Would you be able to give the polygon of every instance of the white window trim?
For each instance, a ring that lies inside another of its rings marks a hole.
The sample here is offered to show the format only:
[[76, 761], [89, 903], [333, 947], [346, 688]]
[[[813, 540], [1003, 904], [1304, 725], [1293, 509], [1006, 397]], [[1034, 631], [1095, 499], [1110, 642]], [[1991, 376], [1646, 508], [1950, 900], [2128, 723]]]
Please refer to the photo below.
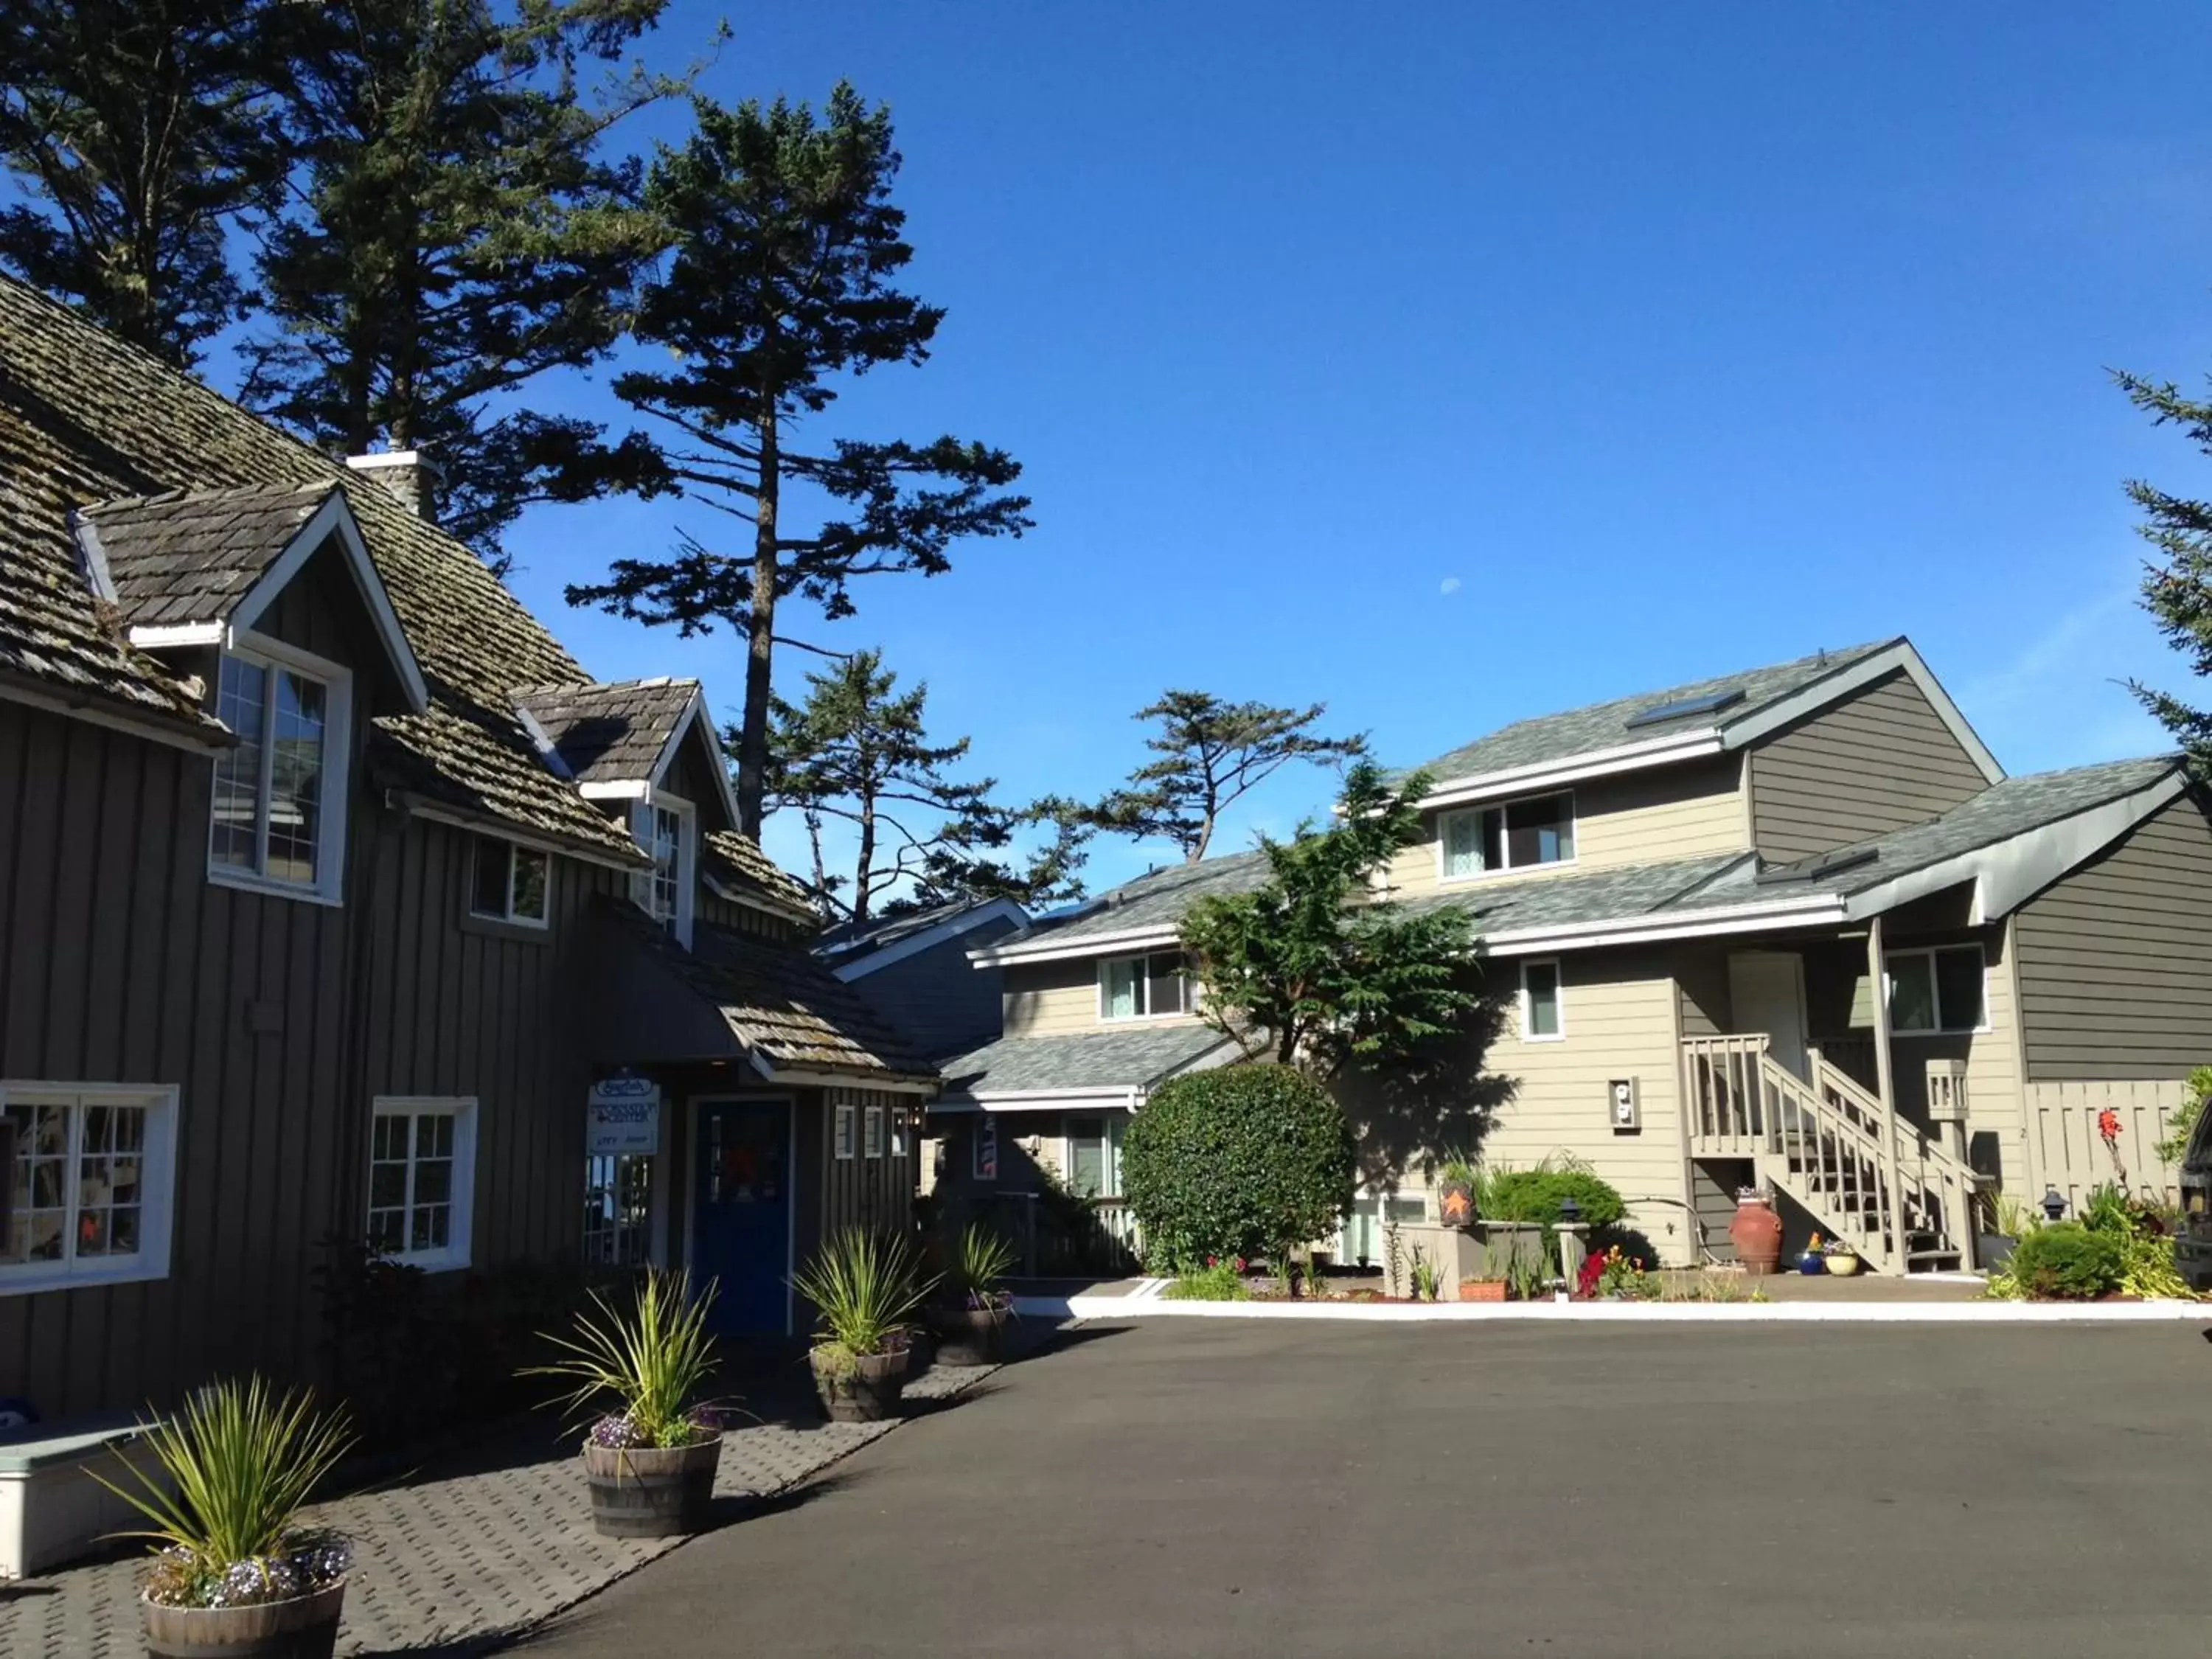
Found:
[[[1518, 1018], [1520, 1041], [1526, 1042], [1548, 1042], [1563, 1041], [1567, 1034], [1565, 1015], [1565, 983], [1559, 957], [1537, 957], [1522, 959], [1519, 964]], [[1528, 977], [1531, 968], [1548, 967], [1553, 970], [1558, 1030], [1551, 1033], [1537, 1034], [1532, 1029], [1532, 1006]]]
[[[697, 883], [697, 815], [695, 805], [686, 799], [654, 787], [638, 801], [633, 819], [633, 833], [641, 846], [650, 848], [653, 810], [657, 806], [677, 813], [679, 821], [676, 909], [673, 934], [687, 951], [692, 946], [694, 934], [695, 891]], [[648, 900], [640, 904], [650, 915], [649, 887], [654, 872], [648, 870], [637, 877]]]
[[[213, 855], [214, 804], [211, 791], [205, 866], [211, 884], [337, 907], [342, 905], [350, 773], [353, 675], [346, 666], [258, 633], [242, 632], [225, 654], [264, 667], [289, 668], [323, 684], [326, 693], [320, 823], [318, 835], [317, 878], [313, 884], [289, 882], [217, 862]], [[268, 799], [275, 745], [264, 743], [258, 802]]]
[[[475, 1097], [380, 1096], [373, 1099], [370, 1127], [371, 1162], [373, 1158], [374, 1118], [386, 1115], [445, 1113], [454, 1116], [453, 1184], [447, 1246], [437, 1250], [405, 1250], [388, 1255], [382, 1259], [432, 1272], [465, 1269], [471, 1265], [472, 1231], [477, 1102]], [[362, 1212], [364, 1228], [370, 1208], [365, 1164]], [[412, 1138], [410, 1134], [409, 1211], [411, 1220]]]
[[[1987, 951], [1983, 941], [1967, 941], [1929, 946], [1918, 946], [1885, 951], [1883, 996], [1891, 1012], [1890, 1027], [1893, 1038], [1926, 1038], [1986, 1034], [1993, 1029], [1990, 1018]], [[1967, 1028], [1942, 1025], [1923, 1029], [1899, 1028], [1894, 1021], [1894, 975], [1892, 964], [1905, 957], [1929, 957], [1930, 993], [1940, 1021], [1942, 1014], [1940, 981], [1935, 971], [1934, 958], [1942, 953], [1972, 950], [1979, 955], [1982, 974], [1981, 1023]]]
[[855, 1106], [848, 1102], [837, 1102], [834, 1107], [833, 1139], [833, 1157], [836, 1161], [852, 1161], [856, 1154]]
[[[1097, 969], [1097, 1017], [1101, 1024], [1131, 1024], [1182, 1018], [1191, 1012], [1188, 975], [1177, 974], [1178, 1001], [1185, 1005], [1171, 1011], [1154, 1011], [1151, 1006], [1151, 975], [1148, 963], [1156, 957], [1177, 954], [1170, 950], [1157, 950], [1101, 958]], [[1109, 1012], [1109, 972], [1113, 963], [1133, 961], [1142, 965], [1136, 981], [1146, 1007], [1135, 1013], [1119, 1015]]]
[[879, 1105], [872, 1104], [865, 1107], [863, 1112], [863, 1152], [865, 1158], [872, 1161], [879, 1160], [884, 1156], [884, 1109]]
[[[70, 1206], [66, 1224], [73, 1239], [79, 1189], [76, 1169], [83, 1107], [101, 1104], [146, 1106], [149, 1108], [142, 1157], [139, 1251], [130, 1258], [103, 1257], [81, 1263], [72, 1257], [63, 1261], [0, 1264], [0, 1297], [43, 1291], [163, 1279], [168, 1276], [173, 1232], [176, 1127], [180, 1090], [175, 1085], [143, 1085], [9, 1080], [0, 1083], [0, 1107], [14, 1102], [51, 1102], [59, 1096], [72, 1101], [68, 1188]], [[0, 1179], [12, 1179], [12, 1170], [0, 1170]]]
[[[556, 861], [550, 852], [501, 836], [477, 832], [471, 846], [468, 915], [477, 920], [540, 930], [549, 929], [554, 905], [553, 890]], [[506, 847], [510, 860], [505, 913], [495, 915], [475, 908], [475, 860], [481, 856], [485, 845], [494, 843]], [[514, 911], [514, 860], [522, 854], [542, 859], [545, 861], [544, 915], [534, 918]]]
[[[1437, 815], [1435, 844], [1436, 874], [1439, 884], [1462, 884], [1507, 876], [1569, 871], [1578, 864], [1582, 844], [1578, 799], [1575, 789], [1547, 789], [1534, 793], [1440, 811]], [[1501, 822], [1500, 853], [1508, 861], [1497, 868], [1456, 875], [1449, 872], [1449, 821], [1463, 817], [1478, 817], [1487, 811], [1508, 813], [1514, 805], [1564, 796], [1568, 804], [1568, 820], [1575, 845], [1575, 855], [1562, 860], [1520, 865], [1510, 863], [1510, 842], [1504, 822]]]
[[1093, 1195], [1101, 1200], [1117, 1201], [1127, 1197], [1122, 1191], [1122, 1134], [1117, 1131], [1126, 1128], [1126, 1119], [1103, 1113], [1071, 1115], [1063, 1123], [1060, 1168], [1070, 1191], [1075, 1190], [1075, 1150], [1079, 1139], [1072, 1128], [1076, 1121], [1095, 1121], [1100, 1125], [1101, 1174], [1109, 1190]]

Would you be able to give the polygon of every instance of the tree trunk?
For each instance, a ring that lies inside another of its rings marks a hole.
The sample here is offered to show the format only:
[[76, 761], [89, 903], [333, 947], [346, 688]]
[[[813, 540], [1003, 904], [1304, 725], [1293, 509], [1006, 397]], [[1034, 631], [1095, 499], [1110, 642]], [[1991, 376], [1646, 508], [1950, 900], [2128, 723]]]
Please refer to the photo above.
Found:
[[740, 732], [737, 792], [740, 830], [757, 842], [763, 817], [772, 675], [773, 634], [778, 568], [776, 543], [780, 468], [776, 412], [771, 403], [761, 418], [756, 547], [752, 574], [748, 659]]
[[854, 893], [852, 908], [852, 919], [855, 924], [863, 924], [869, 919], [872, 861], [877, 836], [873, 795], [863, 795], [859, 828], [859, 843]]

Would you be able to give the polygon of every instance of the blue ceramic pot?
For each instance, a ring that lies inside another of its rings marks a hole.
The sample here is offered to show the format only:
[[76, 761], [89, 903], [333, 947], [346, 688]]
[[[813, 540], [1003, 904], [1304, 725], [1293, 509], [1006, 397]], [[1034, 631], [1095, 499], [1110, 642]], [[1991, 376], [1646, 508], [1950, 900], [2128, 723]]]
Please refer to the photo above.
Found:
[[1804, 1276], [1817, 1276], [1826, 1273], [1826, 1264], [1823, 1255], [1808, 1252], [1799, 1257], [1799, 1269]]

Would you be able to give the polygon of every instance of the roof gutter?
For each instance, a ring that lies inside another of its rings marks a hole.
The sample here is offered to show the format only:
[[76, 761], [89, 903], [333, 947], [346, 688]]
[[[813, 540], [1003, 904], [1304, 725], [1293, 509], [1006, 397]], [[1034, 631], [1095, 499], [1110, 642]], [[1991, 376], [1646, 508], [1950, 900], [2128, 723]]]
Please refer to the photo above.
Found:
[[941, 1079], [799, 1066], [779, 1066], [768, 1060], [757, 1048], [747, 1043], [748, 1061], [766, 1081], [781, 1085], [800, 1087], [848, 1087], [932, 1097], [942, 1090]]
[[1509, 930], [1478, 939], [1478, 952], [1485, 956], [1515, 957], [1798, 927], [1838, 924], [1850, 919], [1848, 906], [1841, 894], [1817, 893], [1785, 901], [1667, 912], [1563, 927]]
[[0, 670], [0, 698], [118, 731], [145, 739], [197, 752], [219, 753], [235, 746], [238, 739], [228, 728], [201, 717], [143, 710], [89, 693], [55, 689], [52, 683]]
[[470, 831], [491, 836], [536, 850], [629, 873], [650, 867], [650, 862], [641, 852], [635, 858], [626, 859], [614, 850], [593, 848], [561, 837], [539, 835], [502, 818], [450, 807], [404, 789], [386, 788], [385, 799], [410, 816]]
[[1719, 728], [1711, 726], [1559, 759], [1497, 770], [1446, 781], [1414, 804], [1421, 809], [1432, 809], [1500, 796], [1532, 793], [1591, 778], [1719, 754], [1725, 747]]

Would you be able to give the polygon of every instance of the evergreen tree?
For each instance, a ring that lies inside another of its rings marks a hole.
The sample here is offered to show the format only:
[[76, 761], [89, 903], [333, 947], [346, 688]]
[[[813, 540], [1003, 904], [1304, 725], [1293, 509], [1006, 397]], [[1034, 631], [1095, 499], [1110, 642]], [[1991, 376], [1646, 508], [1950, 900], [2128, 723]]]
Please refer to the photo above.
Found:
[[[994, 803], [995, 780], [957, 781], [947, 771], [969, 756], [969, 738], [933, 744], [926, 729], [927, 684], [902, 692], [878, 652], [866, 650], [808, 678], [808, 695], [799, 707], [775, 699], [769, 781], [771, 803], [799, 812], [809, 829], [815, 890], [828, 908], [857, 923], [878, 915], [967, 898], [1006, 896], [1028, 903], [1079, 897], [1080, 832], [1062, 825], [1054, 841], [1018, 869], [1006, 854], [1033, 814], [1007, 810]], [[824, 831], [833, 821], [848, 826], [855, 841], [850, 874], [831, 872]]]
[[[500, 567], [499, 535], [530, 501], [592, 494], [600, 476], [572, 465], [600, 428], [576, 419], [496, 406], [544, 370], [592, 362], [621, 334], [639, 271], [662, 237], [637, 198], [639, 164], [605, 158], [601, 140], [611, 124], [673, 86], [619, 64], [630, 44], [659, 19], [663, 0], [321, 0], [292, 10], [293, 126], [303, 161], [298, 204], [266, 233], [258, 268], [277, 329], [250, 345], [246, 399], [328, 448], [358, 454], [378, 446], [428, 451], [441, 476], [440, 520]], [[610, 83], [588, 96], [581, 82], [605, 66]]]
[[[2169, 642], [2182, 653], [2192, 673], [2200, 679], [2212, 673], [2212, 502], [2167, 493], [2144, 481], [2133, 480], [2125, 488], [2146, 517], [2138, 532], [2157, 552], [2147, 565], [2142, 588], [2142, 601]], [[2212, 456], [2212, 403], [2189, 399], [2171, 382], [2152, 382], [2122, 373], [2114, 378], [2136, 407], [2151, 415], [2155, 423], [2179, 425], [2201, 452]], [[2157, 690], [2138, 681], [2130, 689], [2182, 744], [2199, 769], [2212, 767], [2212, 713], [2172, 693]]]
[[1304, 825], [1287, 843], [1262, 838], [1268, 878], [1252, 892], [1202, 897], [1186, 914], [1180, 937], [1194, 961], [1203, 1018], [1250, 1048], [1263, 1040], [1268, 1057], [1330, 1078], [1349, 1063], [1372, 1069], [1415, 1064], [1433, 1040], [1474, 1028], [1482, 1001], [1465, 986], [1474, 955], [1471, 920], [1455, 904], [1413, 913], [1370, 898], [1371, 879], [1401, 849], [1423, 839], [1417, 802], [1432, 780], [1417, 773], [1391, 789], [1370, 761], [1352, 766], [1336, 816], [1325, 826]]
[[[654, 422], [667, 478], [686, 495], [743, 525], [727, 543], [685, 533], [665, 560], [617, 559], [605, 582], [569, 587], [569, 600], [691, 635], [725, 624], [748, 640], [744, 698], [736, 741], [742, 826], [758, 832], [769, 753], [773, 657], [781, 600], [797, 594], [833, 620], [854, 614], [850, 582], [876, 573], [945, 571], [950, 544], [966, 536], [1019, 535], [1029, 525], [1026, 498], [1006, 493], [1020, 468], [1006, 453], [948, 436], [921, 443], [845, 440], [798, 448], [799, 428], [836, 401], [838, 380], [884, 364], [923, 362], [945, 313], [890, 285], [912, 256], [890, 190], [900, 163], [886, 108], [868, 109], [850, 86], [838, 86], [817, 119], [808, 105], [744, 103], [732, 109], [695, 99], [696, 136], [654, 161], [646, 200], [677, 240], [666, 273], [643, 295], [635, 331], [640, 341], [667, 349], [674, 366], [619, 375], [616, 392]], [[799, 522], [805, 507], [819, 509], [811, 529]]]
[[1085, 815], [1096, 827], [1139, 839], [1163, 838], [1173, 841], [1193, 863], [1204, 858], [1222, 814], [1242, 796], [1292, 760], [1323, 762], [1353, 759], [1365, 752], [1364, 738], [1334, 738], [1317, 736], [1310, 730], [1326, 711], [1322, 703], [1296, 710], [1255, 702], [1227, 703], [1206, 692], [1170, 690], [1134, 717], [1160, 722], [1160, 731], [1146, 741], [1158, 758], [1134, 771], [1125, 787], [1109, 795]]
[[180, 367], [193, 364], [204, 343], [239, 316], [243, 295], [226, 255], [226, 233], [243, 211], [266, 200], [285, 172], [286, 153], [271, 84], [282, 73], [267, 24], [276, 9], [270, 0], [14, 0], [0, 12], [0, 162], [17, 176], [27, 200], [0, 209], [0, 261], [26, 280], [76, 305], [99, 324]]

